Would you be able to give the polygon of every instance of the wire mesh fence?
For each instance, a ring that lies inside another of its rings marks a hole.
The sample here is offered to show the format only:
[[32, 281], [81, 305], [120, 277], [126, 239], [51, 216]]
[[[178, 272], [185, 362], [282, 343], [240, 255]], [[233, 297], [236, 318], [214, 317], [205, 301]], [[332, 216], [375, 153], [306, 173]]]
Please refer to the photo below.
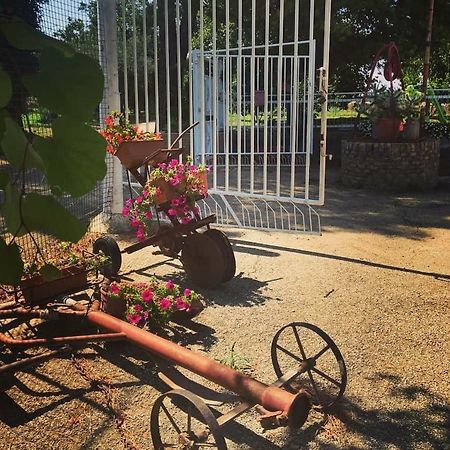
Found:
[[[77, 52], [85, 54], [95, 59], [104, 67], [106, 61], [99, 61], [99, 46], [103, 45], [97, 25], [97, 1], [63, 0], [50, 0], [45, 2], [35, 2], [36, 6], [32, 9], [29, 2], [15, 2], [7, 13], [24, 19], [35, 28], [39, 29], [47, 35], [63, 41], [75, 48]], [[45, 138], [53, 137], [51, 124], [54, 117], [50, 111], [39, 105], [36, 99], [27, 95], [20, 81], [20, 74], [32, 74], [38, 70], [38, 63], [35, 56], [30, 52], [22, 52], [20, 58], [15, 58], [21, 65], [14, 63], [15, 67], [8, 67], [8, 58], [2, 58], [1, 62], [5, 69], [16, 75], [13, 81], [15, 88], [13, 98], [8, 107], [10, 113], [14, 120], [22, 126], [24, 131]], [[72, 214], [90, 226], [90, 231], [101, 232], [110, 212], [112, 176], [108, 166], [107, 176], [89, 193], [77, 198], [64, 194], [57, 198]], [[51, 190], [44, 176], [35, 169], [26, 170], [24, 174], [19, 174], [2, 157], [0, 152], [0, 171], [8, 172], [12, 180], [17, 180], [20, 175], [26, 192], [37, 192], [41, 194], [50, 194]], [[25, 259], [30, 259], [35, 253], [35, 243], [41, 248], [52, 245], [53, 239], [42, 234], [35, 233], [30, 237], [20, 239]], [[95, 128], [99, 128], [106, 111], [104, 101], [89, 122]], [[6, 230], [4, 220], [0, 213], [0, 233], [5, 234]], [[111, 164], [110, 158], [106, 159], [109, 167]]]

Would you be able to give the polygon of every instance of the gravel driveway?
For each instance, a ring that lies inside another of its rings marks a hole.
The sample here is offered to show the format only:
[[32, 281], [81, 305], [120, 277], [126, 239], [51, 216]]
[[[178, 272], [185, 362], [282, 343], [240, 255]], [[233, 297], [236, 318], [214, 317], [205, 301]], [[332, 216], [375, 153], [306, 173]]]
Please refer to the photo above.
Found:
[[[448, 183], [429, 193], [400, 195], [345, 190], [335, 183], [328, 189], [327, 205], [321, 212], [324, 234], [320, 237], [257, 231], [227, 230], [237, 257], [238, 275], [219, 290], [202, 290], [209, 306], [198, 316], [194, 330], [173, 326], [174, 338], [191, 348], [206, 352], [214, 359], [225, 359], [234, 343], [237, 355], [248, 359], [254, 377], [270, 384], [275, 378], [270, 358], [270, 345], [273, 336], [280, 327], [292, 321], [310, 322], [325, 330], [339, 346], [346, 362], [349, 380], [344, 397], [332, 415], [327, 417], [313, 411], [304, 427], [290, 434], [283, 428], [262, 433], [254, 413], [247, 414], [225, 428], [230, 450], [323, 449], [449, 449], [450, 349], [450, 192]], [[17, 373], [17, 383], [0, 395], [0, 449], [123, 449], [121, 441], [103, 393], [89, 384], [69, 359], [52, 361], [26, 373]], [[139, 449], [150, 449], [148, 422], [151, 406], [164, 387], [152, 362], [143, 351], [123, 345], [110, 352], [97, 345], [85, 350], [83, 362], [91, 370], [113, 382], [115, 402], [126, 413], [125, 424]], [[128, 278], [143, 279], [153, 273], [185, 283], [179, 263], [151, 253], [150, 248], [125, 257], [123, 271]]]

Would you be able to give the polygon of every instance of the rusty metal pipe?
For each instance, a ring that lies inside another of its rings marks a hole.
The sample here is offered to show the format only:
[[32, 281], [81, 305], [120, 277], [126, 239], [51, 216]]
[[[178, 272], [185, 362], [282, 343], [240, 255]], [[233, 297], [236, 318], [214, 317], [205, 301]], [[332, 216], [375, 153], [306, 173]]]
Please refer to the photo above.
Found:
[[236, 393], [248, 402], [260, 405], [272, 412], [277, 412], [286, 417], [290, 426], [299, 428], [305, 422], [311, 406], [308, 394], [302, 391], [295, 395], [274, 386], [269, 386], [214, 361], [200, 353], [189, 350], [183, 347], [105, 313], [100, 311], [88, 312], [87, 317], [89, 321], [103, 328], [126, 335], [126, 339], [153, 353], [158, 356], [175, 363], [207, 379]]
[[81, 343], [90, 342], [123, 340], [127, 336], [123, 333], [119, 332], [120, 333], [110, 333], [86, 335], [68, 336], [50, 338], [28, 339], [24, 340], [11, 338], [0, 332], [0, 342], [8, 347], [21, 348], [28, 348], [40, 346], [44, 346], [66, 344]]
[[10, 363], [0, 367], [0, 375], [10, 372], [16, 372], [20, 370], [23, 370], [30, 366], [34, 365], [39, 364], [48, 360], [69, 352], [73, 350], [68, 347], [64, 347], [57, 350], [49, 351], [45, 353]]

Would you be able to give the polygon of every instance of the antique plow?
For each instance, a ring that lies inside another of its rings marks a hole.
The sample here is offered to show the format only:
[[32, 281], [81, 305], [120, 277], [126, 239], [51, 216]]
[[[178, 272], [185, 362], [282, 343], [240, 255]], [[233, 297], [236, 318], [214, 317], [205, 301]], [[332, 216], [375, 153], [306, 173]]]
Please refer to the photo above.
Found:
[[[0, 321], [5, 322], [0, 328], [0, 347], [4, 346], [13, 352], [22, 352], [33, 347], [50, 347], [49, 351], [0, 366], [0, 378], [3, 388], [8, 387], [4, 376], [72, 351], [72, 347], [90, 342], [101, 342], [125, 340], [150, 352], [161, 370], [160, 377], [171, 390], [161, 395], [154, 403], [150, 419], [150, 432], [154, 448], [158, 450], [170, 448], [175, 449], [227, 448], [221, 427], [257, 405], [260, 415], [260, 422], [263, 428], [272, 428], [280, 426], [301, 427], [306, 420], [311, 407], [329, 408], [344, 394], [347, 378], [345, 364], [338, 348], [328, 335], [314, 325], [298, 322], [284, 326], [275, 335], [272, 342], [271, 355], [273, 366], [278, 379], [269, 386], [215, 361], [201, 353], [192, 351], [102, 311], [98, 298], [88, 306], [81, 302], [69, 299], [64, 303], [58, 303], [34, 306], [12, 302], [0, 304]], [[34, 318], [46, 320], [61, 320], [68, 317], [92, 323], [102, 331], [96, 334], [20, 340], [7, 335], [9, 329], [17, 322]], [[228, 392], [220, 393], [186, 377], [175, 365], [179, 366], [225, 388]], [[228, 405], [228, 410], [221, 412]]]

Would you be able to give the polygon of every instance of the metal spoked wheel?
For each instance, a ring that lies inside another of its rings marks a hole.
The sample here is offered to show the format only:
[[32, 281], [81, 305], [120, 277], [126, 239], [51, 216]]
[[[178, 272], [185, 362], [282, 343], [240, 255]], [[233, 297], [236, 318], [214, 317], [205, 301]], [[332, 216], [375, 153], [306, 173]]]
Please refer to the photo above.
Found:
[[308, 323], [295, 322], [285, 326], [278, 331], [273, 338], [271, 350], [272, 363], [277, 376], [281, 377], [290, 370], [295, 368], [306, 362], [306, 370], [298, 375], [284, 387], [295, 392], [302, 388], [308, 390], [311, 394], [313, 404], [325, 409], [331, 407], [344, 393], [347, 381], [347, 371], [342, 355], [333, 340], [321, 329]]
[[97, 253], [101, 252], [110, 259], [110, 263], [101, 268], [100, 271], [105, 277], [109, 278], [113, 277], [117, 275], [121, 267], [122, 259], [121, 253], [117, 243], [111, 236], [102, 236], [95, 241], [93, 245], [93, 252]]
[[218, 286], [222, 282], [226, 263], [222, 252], [215, 240], [204, 234], [194, 233], [186, 237], [181, 254], [181, 260], [184, 269], [187, 275], [193, 283], [201, 287], [214, 288]]
[[199, 397], [188, 391], [181, 389], [177, 389], [168, 392], [160, 396], [156, 401], [152, 409], [150, 421], [150, 430], [154, 450], [170, 449], [177, 450], [212, 449], [223, 450], [227, 449], [226, 443], [216, 419], [211, 411]]
[[236, 270], [236, 262], [233, 249], [227, 236], [222, 232], [218, 230], [214, 229], [208, 229], [204, 234], [210, 237], [215, 240], [220, 247], [226, 262], [225, 269], [222, 281], [225, 282], [229, 281], [235, 276]]

